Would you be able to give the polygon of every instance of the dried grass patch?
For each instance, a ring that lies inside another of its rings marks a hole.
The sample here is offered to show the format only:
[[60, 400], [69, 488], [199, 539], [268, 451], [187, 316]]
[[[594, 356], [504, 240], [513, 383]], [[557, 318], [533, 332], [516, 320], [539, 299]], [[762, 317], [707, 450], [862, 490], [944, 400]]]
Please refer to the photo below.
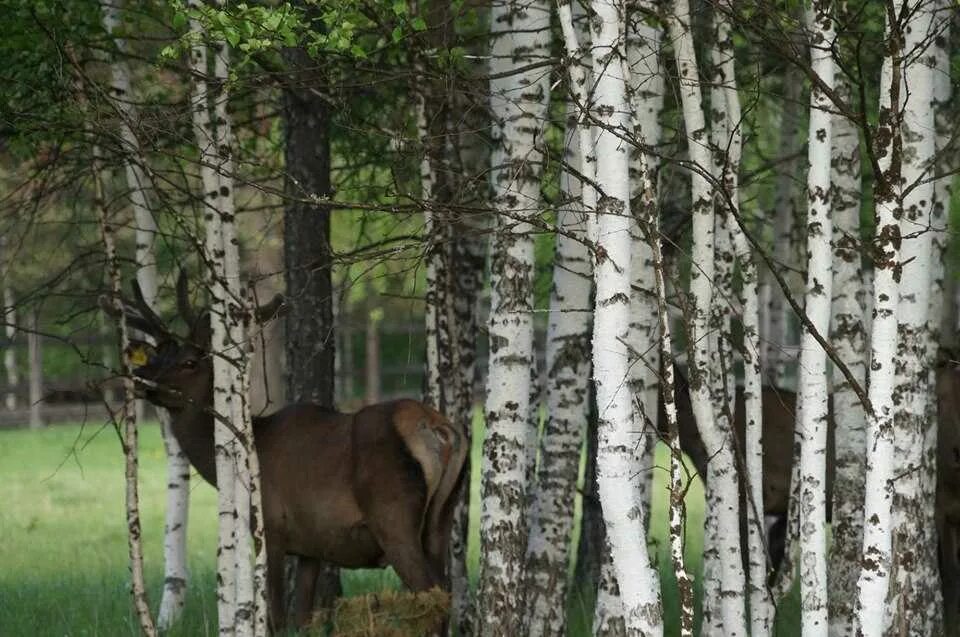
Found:
[[385, 591], [358, 596], [338, 599], [333, 610], [333, 618], [329, 618], [329, 613], [320, 613], [315, 616], [308, 634], [314, 637], [330, 635], [334, 637], [421, 637], [437, 631], [450, 611], [450, 594], [437, 588], [428, 591], [416, 592]]

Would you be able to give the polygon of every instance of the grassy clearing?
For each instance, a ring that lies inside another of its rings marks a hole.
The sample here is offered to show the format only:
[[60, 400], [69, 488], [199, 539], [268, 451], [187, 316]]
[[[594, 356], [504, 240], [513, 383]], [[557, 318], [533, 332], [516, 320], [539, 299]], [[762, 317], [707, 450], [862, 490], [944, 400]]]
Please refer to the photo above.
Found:
[[[138, 634], [129, 603], [123, 493], [123, 465], [119, 442], [112, 428], [88, 426], [59, 426], [41, 431], [0, 431], [0, 483], [5, 484], [6, 506], [0, 508], [0, 528], [5, 542], [0, 543], [0, 634], [7, 636], [117, 636]], [[196, 477], [192, 481], [189, 533], [190, 592], [184, 621], [170, 635], [185, 636], [215, 635], [214, 567], [216, 539], [215, 491]], [[141, 496], [147, 575], [152, 604], [157, 604], [162, 578], [162, 536], [165, 495], [165, 464], [158, 426], [148, 425], [141, 429]], [[651, 538], [663, 570], [664, 602], [668, 618], [668, 634], [675, 634], [678, 605], [666, 550], [666, 525], [665, 470], [654, 468], [655, 488]], [[691, 567], [698, 571], [703, 529], [702, 493], [699, 484], [693, 484], [688, 497], [687, 552]], [[392, 571], [349, 571], [344, 578], [345, 591], [350, 595], [400, 586]], [[571, 635], [588, 635], [593, 602], [577, 594], [571, 600]], [[479, 485], [476, 473], [472, 484], [474, 509], [469, 558], [474, 579], [479, 558], [477, 516]], [[796, 626], [796, 603], [781, 609], [781, 626]], [[480, 461], [478, 446], [473, 450], [476, 467]], [[657, 465], [666, 466], [662, 448]], [[777, 633], [794, 634], [794, 629]]]

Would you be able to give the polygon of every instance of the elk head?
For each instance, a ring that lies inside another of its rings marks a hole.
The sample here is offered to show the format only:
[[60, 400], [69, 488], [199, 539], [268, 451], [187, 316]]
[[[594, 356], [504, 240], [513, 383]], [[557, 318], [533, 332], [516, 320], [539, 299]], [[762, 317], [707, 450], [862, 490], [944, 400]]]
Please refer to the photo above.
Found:
[[[182, 269], [177, 284], [177, 305], [180, 316], [188, 328], [187, 336], [181, 337], [171, 330], [148, 305], [136, 280], [132, 282], [134, 304], [122, 299], [123, 311], [129, 325], [152, 337], [153, 342], [132, 339], [123, 353], [135, 376], [137, 392], [155, 405], [175, 411], [190, 405], [210, 406], [213, 378], [213, 361], [211, 353], [212, 333], [209, 310], [195, 312], [190, 302], [186, 273]], [[254, 314], [255, 321], [262, 323], [281, 314], [285, 308], [283, 296], [278, 294], [268, 303], [257, 308]], [[116, 317], [117, 311], [113, 304], [101, 298], [101, 305], [110, 314]]]

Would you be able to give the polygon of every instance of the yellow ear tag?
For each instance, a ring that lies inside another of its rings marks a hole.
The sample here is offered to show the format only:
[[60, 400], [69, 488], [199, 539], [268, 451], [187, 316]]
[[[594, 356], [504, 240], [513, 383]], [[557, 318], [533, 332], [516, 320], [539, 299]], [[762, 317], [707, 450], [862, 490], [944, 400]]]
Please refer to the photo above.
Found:
[[132, 346], [128, 349], [127, 356], [129, 364], [134, 367], [140, 367], [144, 365], [148, 362], [148, 353], [145, 347], [141, 346]]

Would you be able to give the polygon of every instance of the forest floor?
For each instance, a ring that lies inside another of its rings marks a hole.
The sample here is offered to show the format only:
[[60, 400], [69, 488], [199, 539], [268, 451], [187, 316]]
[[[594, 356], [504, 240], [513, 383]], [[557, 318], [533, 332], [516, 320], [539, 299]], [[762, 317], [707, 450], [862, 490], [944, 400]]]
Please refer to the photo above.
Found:
[[[0, 510], [0, 635], [7, 637], [34, 636], [121, 636], [138, 634], [129, 599], [126, 539], [125, 534], [123, 461], [119, 441], [112, 427], [89, 424], [52, 427], [37, 431], [24, 430], [0, 431], [0, 484], [4, 485], [4, 505]], [[216, 634], [215, 582], [216, 524], [216, 496], [214, 490], [195, 475], [192, 480], [188, 545], [191, 580], [184, 619], [169, 635], [191, 637]], [[141, 427], [141, 502], [147, 578], [151, 604], [157, 605], [162, 581], [162, 531], [164, 523], [165, 454], [157, 425]], [[668, 635], [677, 634], [678, 599], [667, 552], [665, 470], [655, 470], [651, 534], [663, 573]], [[687, 553], [690, 567], [698, 572], [703, 530], [703, 498], [698, 481], [688, 493]], [[343, 579], [346, 594], [355, 594], [401, 586], [391, 570], [347, 571]], [[570, 635], [588, 635], [593, 602], [576, 593], [570, 600]], [[479, 534], [477, 526], [479, 483], [476, 472], [472, 483], [471, 576], [476, 578]], [[781, 606], [777, 635], [799, 634], [796, 599]], [[657, 466], [666, 466], [665, 448], [658, 449]], [[474, 450], [474, 466], [479, 466], [479, 444]]]

